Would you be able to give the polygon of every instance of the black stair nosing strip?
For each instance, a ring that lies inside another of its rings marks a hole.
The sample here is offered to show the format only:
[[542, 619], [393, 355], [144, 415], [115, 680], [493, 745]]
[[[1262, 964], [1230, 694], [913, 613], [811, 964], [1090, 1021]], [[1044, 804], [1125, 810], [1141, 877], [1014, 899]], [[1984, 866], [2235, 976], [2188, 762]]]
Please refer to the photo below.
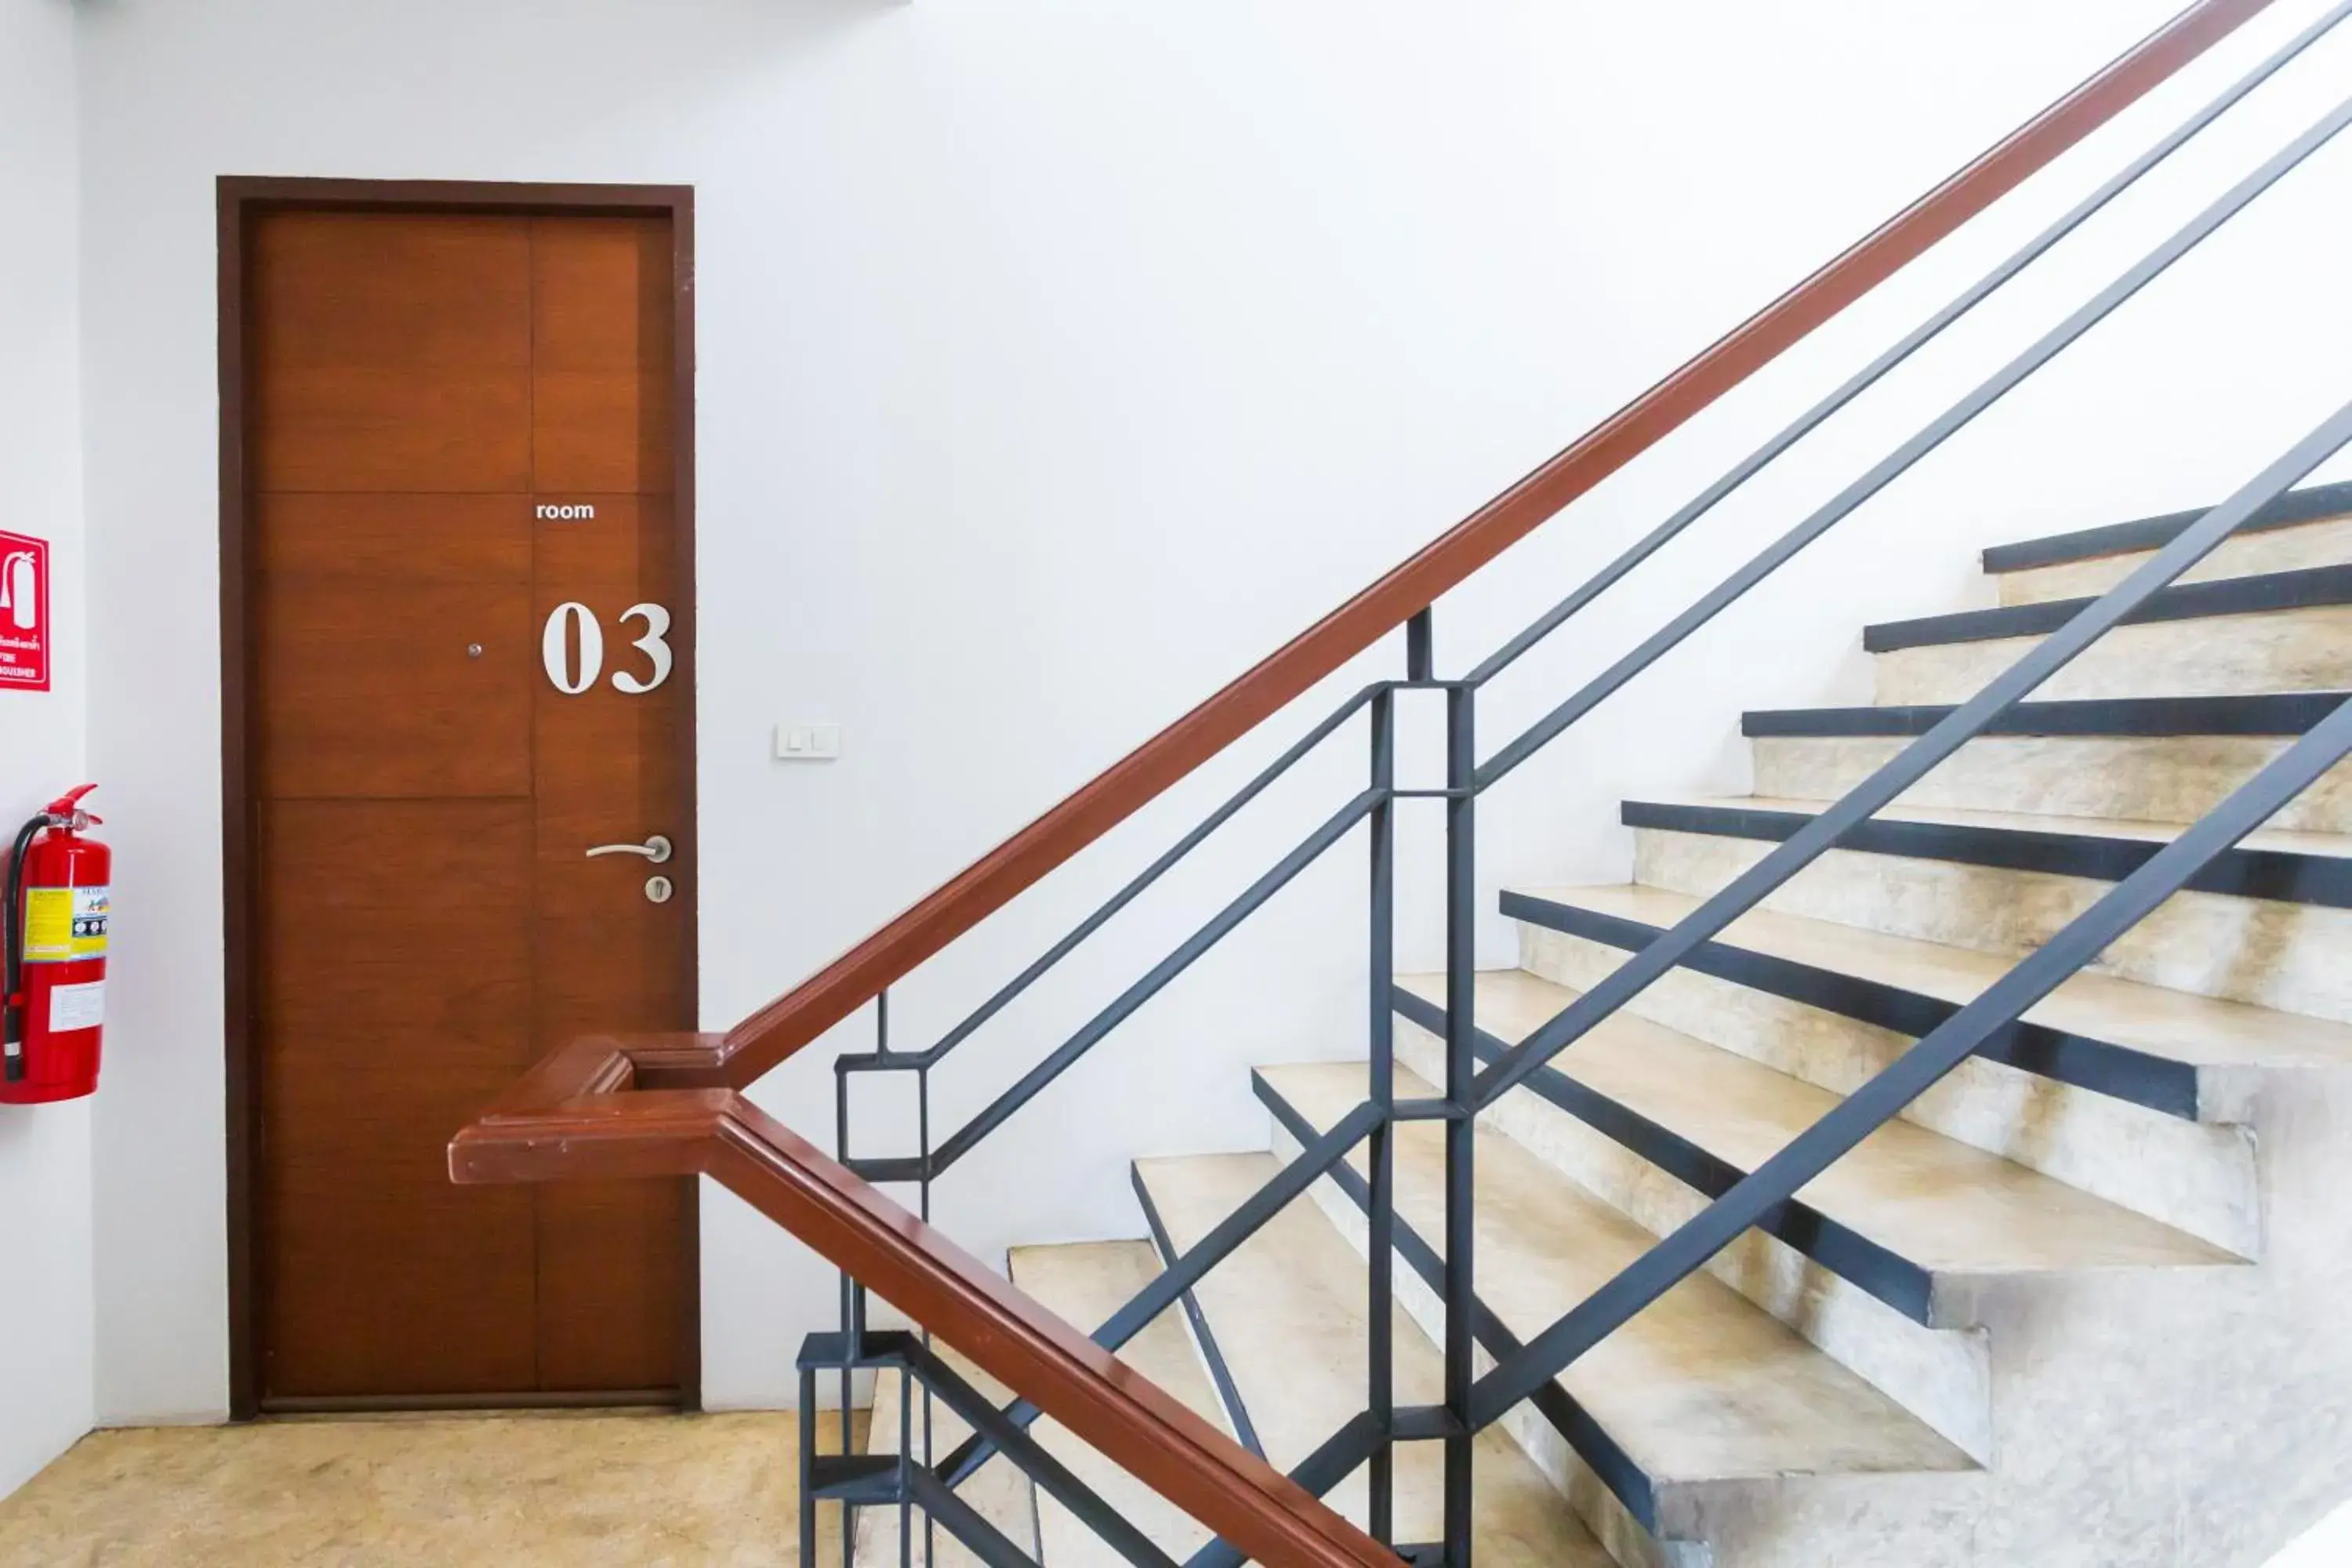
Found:
[[[2120, 625], [2138, 625], [2352, 604], [2352, 564], [2338, 564], [2176, 584], [2157, 591], [2124, 618]], [[1963, 612], [1869, 625], [1864, 629], [1864, 650], [1875, 655], [1917, 647], [2045, 635], [2058, 629], [2096, 599], [2085, 597]]]
[[[2199, 508], [1990, 547], [1981, 552], [1982, 570], [1992, 574], [2160, 548], [2204, 516], [2210, 508]], [[2233, 535], [2265, 531], [2325, 520], [2352, 511], [2352, 480], [2289, 490], [2258, 510]]]
[[[1857, 824], [1836, 840], [1838, 849], [2118, 882], [2163, 848], [2165, 841], [1946, 822], [1870, 818]], [[2352, 908], [2352, 858], [2239, 846], [2222, 851], [2187, 880], [2182, 890], [2331, 908]], [[1813, 815], [1771, 809], [1625, 800], [1620, 816], [1626, 826], [1771, 841], [1785, 840], [1811, 820]]]
[[[1650, 1479], [1612, 1435], [1554, 1378], [1544, 1383], [1529, 1399], [1538, 1412], [1646, 1531], [1656, 1531], [1656, 1493]], [[1444, 1300], [1444, 1263], [1436, 1250], [1400, 1215], [1391, 1215], [1393, 1248], [1429, 1289]], [[1303, 1146], [1312, 1143], [1321, 1132], [1255, 1068], [1251, 1074], [1254, 1091], [1285, 1130]], [[1485, 1302], [1473, 1295], [1473, 1336], [1499, 1363], [1525, 1347]], [[1368, 1218], [1372, 1210], [1370, 1182], [1343, 1158], [1326, 1173]]]
[[[1233, 1420], [1236, 1439], [1255, 1457], [1262, 1460], [1267, 1458], [1219, 1344], [1192, 1290], [1182, 1291], [1179, 1297], [1220, 1396]], [[1139, 1204], [1163, 1268], [1172, 1266], [1179, 1254], [1150, 1196], [1139, 1165], [1130, 1164], [1130, 1182]]]
[[[2015, 703], [1981, 731], [1995, 736], [2118, 737], [2295, 736], [2305, 732], [2352, 696], [2352, 691], [2331, 690], [2196, 697], [2117, 698]], [[1742, 713], [1741, 731], [1745, 737], [1915, 737], [1927, 732], [1956, 710], [1953, 705], [1931, 704], [1753, 710]]]
[[[1774, 1206], [1754, 1226], [1915, 1321], [1934, 1327], [1934, 1280], [1930, 1271], [1793, 1196]], [[1713, 1201], [1751, 1172], [1644, 1117], [1549, 1064], [1535, 1070], [1523, 1085], [1559, 1109]], [[1393, 1006], [1400, 1016], [1442, 1037], [1446, 1026], [1444, 1008], [1399, 985], [1392, 987]], [[1483, 1029], [1474, 1029], [1474, 1051], [1483, 1063], [1499, 1059], [1508, 1048], [1505, 1041]], [[1573, 1046], [1563, 1058], [1573, 1060]]]
[[[2019, 1070], [2192, 1122], [2200, 1117], [2200, 1081], [2195, 1066], [2090, 1037], [2019, 1019], [1990, 1037], [1975, 1055]], [[1750, 950], [1717, 938], [1694, 950], [1678, 967], [1915, 1038], [1926, 1036], [1958, 1011], [1960, 1004], [1882, 982]], [[1664, 932], [1664, 928], [1531, 894], [1506, 889], [1500, 910], [1510, 918], [1628, 952], [1637, 952]]]

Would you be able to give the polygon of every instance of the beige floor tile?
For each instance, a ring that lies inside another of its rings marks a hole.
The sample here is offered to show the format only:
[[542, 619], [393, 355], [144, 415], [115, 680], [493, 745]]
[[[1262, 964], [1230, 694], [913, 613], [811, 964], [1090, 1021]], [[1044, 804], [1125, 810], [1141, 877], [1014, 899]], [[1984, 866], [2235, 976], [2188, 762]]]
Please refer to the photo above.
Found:
[[[608, 1565], [705, 1565], [751, 1568], [793, 1563], [797, 1555], [795, 1418], [789, 1413], [688, 1416], [602, 1414], [265, 1422], [243, 1426], [103, 1431], [88, 1436], [0, 1507], [0, 1563], [11, 1568], [389, 1568], [393, 1565], [604, 1568]], [[824, 1538], [837, 1544], [837, 1521], [825, 1518]], [[834, 1418], [824, 1416], [824, 1443], [833, 1447]]]

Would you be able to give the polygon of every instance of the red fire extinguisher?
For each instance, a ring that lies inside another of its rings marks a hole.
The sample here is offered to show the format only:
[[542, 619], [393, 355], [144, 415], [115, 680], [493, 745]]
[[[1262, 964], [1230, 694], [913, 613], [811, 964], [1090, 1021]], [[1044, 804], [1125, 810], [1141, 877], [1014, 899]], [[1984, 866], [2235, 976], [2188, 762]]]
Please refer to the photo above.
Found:
[[110, 849], [82, 834], [100, 819], [79, 809], [79, 801], [97, 786], [85, 784], [49, 804], [16, 832], [6, 866], [5, 901], [0, 901], [0, 944], [5, 944], [5, 991], [0, 994], [0, 1104], [47, 1102], [90, 1095], [97, 1088], [103, 1016], [110, 899]]

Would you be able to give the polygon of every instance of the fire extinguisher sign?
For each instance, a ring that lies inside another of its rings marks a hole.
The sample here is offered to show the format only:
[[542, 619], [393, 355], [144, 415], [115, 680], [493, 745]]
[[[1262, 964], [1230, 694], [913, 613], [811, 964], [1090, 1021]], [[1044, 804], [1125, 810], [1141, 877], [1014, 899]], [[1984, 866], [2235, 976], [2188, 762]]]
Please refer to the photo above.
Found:
[[0, 531], [0, 690], [47, 691], [51, 686], [48, 546], [44, 540]]

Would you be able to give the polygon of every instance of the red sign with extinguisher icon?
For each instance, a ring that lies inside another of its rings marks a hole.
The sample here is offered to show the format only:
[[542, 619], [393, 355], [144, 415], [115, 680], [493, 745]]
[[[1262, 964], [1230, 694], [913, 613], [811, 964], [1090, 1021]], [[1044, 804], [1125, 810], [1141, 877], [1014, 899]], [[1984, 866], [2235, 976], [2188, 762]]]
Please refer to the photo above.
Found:
[[49, 640], [48, 545], [40, 539], [0, 531], [0, 690], [49, 690], [51, 683]]

